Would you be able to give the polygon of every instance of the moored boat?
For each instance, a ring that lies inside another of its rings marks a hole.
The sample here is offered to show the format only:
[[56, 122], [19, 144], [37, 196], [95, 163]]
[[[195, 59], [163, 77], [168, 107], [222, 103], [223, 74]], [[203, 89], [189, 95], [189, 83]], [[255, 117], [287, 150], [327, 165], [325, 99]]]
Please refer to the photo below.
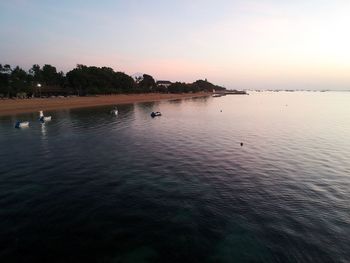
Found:
[[43, 122], [47, 121], [51, 121], [52, 117], [50, 116], [44, 116], [43, 111], [39, 111], [40, 117], [39, 116], [39, 121]]
[[159, 116], [161, 116], [161, 113], [157, 111], [158, 112], [153, 112], [151, 113], [151, 117], [154, 117], [152, 118]]
[[23, 121], [23, 122], [21, 121], [17, 121], [15, 125], [15, 128], [20, 128], [29, 127], [29, 122], [27, 121]]
[[117, 107], [115, 107], [109, 112], [114, 115], [118, 115], [118, 111]]

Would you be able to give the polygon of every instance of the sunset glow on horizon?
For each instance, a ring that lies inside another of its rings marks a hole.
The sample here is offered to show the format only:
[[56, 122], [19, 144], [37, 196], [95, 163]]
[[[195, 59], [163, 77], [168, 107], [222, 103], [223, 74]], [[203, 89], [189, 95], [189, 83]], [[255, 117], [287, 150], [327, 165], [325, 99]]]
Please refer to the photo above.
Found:
[[228, 88], [284, 88], [307, 89], [350, 89], [350, 36], [348, 32], [350, 25], [350, 2], [345, 0], [325, 1], [279, 1], [275, 0], [259, 1], [199, 0], [189, 1], [64, 1], [14, 0], [0, 3], [0, 63], [15, 65], [28, 69], [34, 64], [50, 64], [65, 72], [80, 64], [100, 66], [108, 66], [131, 75], [137, 72], [151, 74], [154, 78], [189, 82], [206, 78], [210, 81]]

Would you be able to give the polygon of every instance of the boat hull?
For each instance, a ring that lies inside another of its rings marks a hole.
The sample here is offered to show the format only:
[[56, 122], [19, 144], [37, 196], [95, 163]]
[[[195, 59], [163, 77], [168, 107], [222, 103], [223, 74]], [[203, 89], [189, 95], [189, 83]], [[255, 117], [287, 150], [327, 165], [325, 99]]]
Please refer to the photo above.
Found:
[[18, 121], [17, 123], [16, 121], [15, 128], [22, 128], [29, 127], [29, 122], [28, 121], [24, 122], [22, 122]]

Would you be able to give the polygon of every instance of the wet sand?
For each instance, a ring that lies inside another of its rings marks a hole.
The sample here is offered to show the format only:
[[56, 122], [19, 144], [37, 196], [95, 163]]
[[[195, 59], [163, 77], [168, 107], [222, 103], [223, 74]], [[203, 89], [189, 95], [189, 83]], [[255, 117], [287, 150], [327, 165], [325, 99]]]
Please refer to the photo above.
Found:
[[119, 95], [104, 95], [98, 96], [78, 97], [46, 98], [20, 99], [12, 100], [13, 99], [0, 100], [0, 115], [9, 115], [18, 113], [31, 112], [42, 110], [48, 110], [65, 109], [89, 107], [97, 106], [110, 105], [124, 104], [140, 102], [145, 102], [176, 99], [198, 97], [209, 96], [209, 93], [171, 94], [141, 94]]

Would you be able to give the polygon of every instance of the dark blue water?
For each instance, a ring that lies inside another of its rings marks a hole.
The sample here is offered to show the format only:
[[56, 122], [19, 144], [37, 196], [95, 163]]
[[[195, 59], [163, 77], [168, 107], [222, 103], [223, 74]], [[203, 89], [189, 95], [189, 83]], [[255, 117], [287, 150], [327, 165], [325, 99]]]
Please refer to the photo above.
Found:
[[[284, 93], [254, 93], [249, 96], [232, 96], [125, 105], [120, 105], [118, 117], [107, 114], [111, 107], [45, 112], [54, 119], [43, 125], [37, 122], [38, 113], [0, 117], [0, 262], [350, 262], [350, 93]], [[31, 120], [30, 129], [13, 129], [16, 119]], [[164, 116], [152, 119], [149, 114], [153, 111], [161, 111]]]

